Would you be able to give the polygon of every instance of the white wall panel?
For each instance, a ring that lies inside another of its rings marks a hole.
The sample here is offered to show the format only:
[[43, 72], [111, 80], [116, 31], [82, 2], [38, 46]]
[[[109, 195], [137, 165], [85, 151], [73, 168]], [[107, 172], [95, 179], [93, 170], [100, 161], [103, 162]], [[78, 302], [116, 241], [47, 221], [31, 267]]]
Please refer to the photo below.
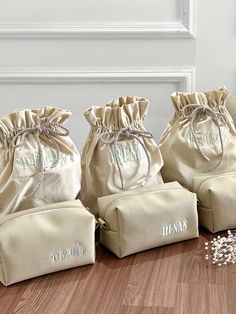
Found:
[[195, 0], [134, 0], [102, 0], [98, 1], [90, 0], [44, 0], [38, 1], [26, 0], [22, 0], [18, 2], [11, 0], [1, 0], [0, 23], [0, 35], [8, 37], [10, 36], [21, 37], [43, 37], [47, 36], [54, 37], [58, 36], [61, 37], [73, 36], [82, 37], [106, 37], [110, 38], [117, 37], [172, 37], [190, 37], [194, 35], [195, 15]]
[[[235, 25], [236, 9], [235, 0], [161, 0], [123, 0], [119, 1], [107, 0], [94, 1], [90, 0], [23, 0], [19, 1], [7, 0], [0, 0], [0, 115], [20, 107], [32, 107], [44, 105], [67, 107], [74, 112], [70, 125], [73, 136], [80, 147], [89, 128], [82, 115], [83, 111], [92, 104], [103, 105], [111, 98], [121, 95], [140, 95], [151, 99], [150, 114], [146, 125], [158, 138], [173, 110], [170, 100], [170, 94], [175, 90], [185, 89], [182, 80], [164, 79], [161, 73], [181, 73], [180, 69], [196, 69], [196, 84], [198, 91], [214, 88], [220, 85], [227, 85], [232, 92], [236, 94], [236, 29]], [[107, 80], [91, 80], [97, 72], [108, 73]], [[127, 74], [108, 82], [109, 74], [120, 72]], [[194, 90], [194, 79], [190, 79], [187, 90]], [[153, 80], [144, 73], [154, 73]], [[78, 73], [92, 74], [88, 78]], [[136, 79], [128, 76], [136, 72]], [[196, 32], [196, 38], [190, 37]], [[81, 126], [82, 131], [78, 129], [77, 125]], [[78, 138], [77, 132], [82, 132]]]
[[[43, 0], [37, 1], [33, 0], [21, 0], [19, 4], [14, 0], [1, 0], [1, 8], [0, 17], [3, 23], [32, 23], [30, 24], [43, 23], [47, 24], [56, 23], [77, 23], [94, 24], [107, 22], [110, 23], [118, 23], [123, 22], [128, 23], [157, 22], [174, 22], [181, 19], [181, 14], [180, 10], [181, 0], [145, 0], [147, 1], [139, 0], [101, 0], [97, 1], [91, 0]], [[155, 10], [152, 8], [158, 8]]]
[[111, 99], [119, 96], [136, 95], [147, 97], [150, 101], [150, 114], [146, 121], [146, 126], [155, 136], [157, 140], [173, 112], [173, 107], [169, 95], [175, 90], [189, 91], [194, 83], [194, 71], [190, 69], [173, 72], [168, 71], [144, 72], [81, 72], [77, 71], [71, 72], [62, 71], [54, 72], [50, 71], [6, 72], [0, 72], [0, 94], [4, 101], [0, 106], [1, 115], [19, 108], [35, 108], [47, 105], [61, 107], [72, 111], [73, 115], [68, 125], [72, 136], [77, 146], [81, 149], [89, 130], [89, 126], [83, 116], [83, 112], [92, 105], [104, 105]]
[[2, 39], [0, 42], [0, 68], [28, 68], [41, 67], [48, 68], [67, 67], [70, 69], [76, 68], [93, 70], [107, 68], [113, 69], [126, 68], [131, 68], [137, 69], [159, 67], [169, 68], [178, 67], [183, 68], [194, 65], [195, 59], [195, 39], [112, 39], [45, 39], [22, 39], [8, 40]]
[[205, 90], [215, 88], [225, 84], [232, 93], [236, 94], [236, 12], [236, 0], [230, 0], [225, 1], [215, 0], [207, 0], [209, 1], [200, 0], [198, 3], [198, 24], [196, 44], [196, 57], [197, 79], [197, 89], [201, 89]]

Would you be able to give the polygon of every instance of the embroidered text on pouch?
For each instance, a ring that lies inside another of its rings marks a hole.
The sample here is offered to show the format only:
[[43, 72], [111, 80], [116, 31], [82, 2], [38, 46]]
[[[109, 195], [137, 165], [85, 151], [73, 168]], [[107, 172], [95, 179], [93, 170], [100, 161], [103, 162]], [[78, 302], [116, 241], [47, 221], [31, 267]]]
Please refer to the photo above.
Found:
[[187, 220], [183, 220], [175, 223], [166, 225], [162, 227], [162, 236], [167, 236], [181, 232], [187, 230]]
[[58, 250], [57, 252], [50, 254], [49, 258], [54, 262], [59, 261], [60, 261], [71, 258], [71, 257], [82, 256], [84, 253], [84, 248], [78, 243], [77, 243], [72, 246], [72, 247], [64, 249]]

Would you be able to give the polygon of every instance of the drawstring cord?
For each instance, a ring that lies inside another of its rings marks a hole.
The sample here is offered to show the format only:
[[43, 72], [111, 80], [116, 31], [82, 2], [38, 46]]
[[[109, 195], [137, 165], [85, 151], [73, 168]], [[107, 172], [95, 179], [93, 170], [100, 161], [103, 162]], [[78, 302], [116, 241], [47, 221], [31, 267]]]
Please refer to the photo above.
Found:
[[[111, 131], [107, 132], [107, 131], [101, 133], [102, 136], [100, 140], [103, 144], [109, 144], [113, 145], [114, 149], [115, 162], [117, 166], [120, 178], [121, 186], [122, 190], [124, 190], [124, 179], [122, 173], [120, 162], [118, 156], [119, 149], [118, 148], [118, 142], [120, 138], [125, 136], [129, 138], [130, 137], [134, 138], [135, 139], [139, 142], [142, 147], [147, 159], [148, 167], [146, 176], [142, 184], [143, 185], [145, 185], [149, 178], [150, 177], [150, 173], [151, 163], [149, 154], [145, 146], [141, 140], [139, 139], [140, 135], [143, 138], [153, 138], [153, 136], [151, 132], [132, 129], [129, 127], [125, 127], [127, 128], [121, 128], [120, 130], [116, 131]], [[112, 136], [110, 140], [107, 140], [102, 137], [106, 136], [104, 137], [111, 136]]]
[[[11, 142], [12, 147], [16, 149], [24, 145], [25, 139], [28, 134], [33, 134], [35, 138], [38, 149], [39, 157], [39, 181], [32, 191], [27, 195], [23, 198], [28, 198], [37, 192], [42, 184], [44, 180], [45, 176], [45, 172], [49, 169], [55, 168], [59, 162], [60, 154], [60, 150], [56, 141], [53, 137], [54, 135], [65, 136], [69, 135], [68, 129], [57, 123], [49, 122], [42, 125], [24, 129], [19, 131], [13, 138]], [[40, 139], [40, 134], [44, 134], [48, 138], [55, 148], [56, 152], [56, 160], [48, 168], [44, 167], [44, 157], [43, 150]]]
[[[181, 109], [181, 111], [183, 118], [187, 118], [188, 119], [190, 123], [189, 125], [191, 134], [198, 150], [203, 158], [207, 160], [208, 161], [210, 161], [210, 158], [205, 154], [200, 146], [200, 143], [197, 136], [196, 131], [194, 127], [194, 122], [197, 117], [198, 113], [204, 113], [208, 115], [216, 125], [218, 129], [219, 134], [220, 146], [221, 150], [220, 153], [220, 157], [217, 163], [214, 167], [215, 168], [219, 166], [223, 158], [224, 152], [224, 146], [222, 133], [221, 128], [221, 126], [225, 126], [227, 122], [227, 118], [225, 114], [218, 111], [214, 110], [209, 107], [205, 105], [195, 104], [188, 104]], [[192, 109], [192, 113], [188, 114], [188, 109]]]

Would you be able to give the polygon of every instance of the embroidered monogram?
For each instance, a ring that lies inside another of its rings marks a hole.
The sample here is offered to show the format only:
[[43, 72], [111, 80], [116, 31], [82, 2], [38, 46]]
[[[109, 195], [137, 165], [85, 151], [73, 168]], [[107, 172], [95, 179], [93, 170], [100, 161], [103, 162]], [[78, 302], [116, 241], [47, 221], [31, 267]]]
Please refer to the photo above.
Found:
[[[219, 134], [217, 131], [210, 129], [206, 132], [196, 132], [197, 137], [200, 143], [202, 142], [203, 143], [211, 144], [217, 142], [219, 142], [220, 139]], [[230, 134], [229, 133], [227, 130], [223, 130], [222, 128], [222, 136], [223, 142], [226, 142], [228, 139]], [[192, 144], [194, 142], [194, 138], [192, 133], [190, 131], [189, 134], [189, 139]]]
[[[39, 155], [38, 153], [34, 153], [27, 156], [22, 156], [19, 161], [20, 161], [21, 167], [25, 169], [34, 167], [35, 168], [39, 168]], [[56, 160], [56, 156], [57, 158], [55, 151], [52, 149], [50, 149], [44, 152], [43, 165], [44, 167], [48, 167], [54, 163]], [[59, 165], [62, 167], [67, 163], [69, 156], [70, 155], [67, 155], [60, 153]]]
[[59, 261], [60, 261], [74, 257], [78, 256], [82, 256], [83, 255], [85, 250], [84, 249], [79, 243], [75, 243], [72, 247], [60, 250], [57, 251], [57, 252], [50, 254], [49, 258], [54, 262]]
[[167, 236], [181, 232], [187, 230], [187, 220], [183, 220], [175, 223], [166, 225], [162, 227], [162, 237]]
[[[130, 145], [132, 144], [129, 144], [125, 146], [123, 145], [117, 145], [118, 150], [117, 148], [116, 155], [117, 157], [119, 162], [122, 163], [138, 160], [145, 159], [146, 157], [145, 153], [144, 153], [143, 149], [140, 145], [136, 144]], [[115, 163], [115, 152], [113, 147], [112, 151], [112, 155], [113, 163]]]

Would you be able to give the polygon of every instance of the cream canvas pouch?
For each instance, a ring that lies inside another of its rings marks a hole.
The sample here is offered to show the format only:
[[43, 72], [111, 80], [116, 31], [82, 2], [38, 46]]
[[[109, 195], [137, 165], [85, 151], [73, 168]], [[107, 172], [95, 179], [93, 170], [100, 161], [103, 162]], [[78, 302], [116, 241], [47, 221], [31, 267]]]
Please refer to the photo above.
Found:
[[45, 107], [40, 109], [34, 110], [25, 109], [14, 112], [0, 118], [0, 216], [18, 211], [51, 203], [75, 199], [80, 189], [80, 156], [71, 139], [68, 131], [63, 125], [69, 118], [71, 113], [65, 110], [52, 107]]
[[143, 122], [147, 114], [149, 103], [145, 98], [137, 97], [120, 97], [109, 102], [106, 106], [100, 107], [92, 107], [85, 112], [85, 116], [91, 126], [91, 129], [82, 153], [82, 187], [81, 198], [84, 204], [93, 210], [97, 216], [97, 198], [103, 196], [138, 187], [145, 184], [150, 185], [162, 182], [160, 171], [163, 164], [162, 158], [159, 149], [150, 132], [145, 129]]
[[199, 206], [198, 210], [199, 214], [199, 220], [200, 224], [212, 232], [216, 232], [228, 229], [236, 228], [236, 198], [235, 194], [236, 190], [236, 171], [218, 175], [206, 176], [199, 176], [193, 178], [193, 190], [197, 193], [199, 202]]
[[100, 242], [120, 258], [131, 254], [163, 245], [198, 237], [198, 221], [196, 195], [182, 187], [179, 183], [175, 182], [162, 184], [125, 191], [115, 194], [99, 198], [98, 203], [100, 231]]
[[0, 217], [0, 281], [6, 286], [23, 280], [50, 273], [74, 267], [90, 264], [95, 262], [95, 217], [83, 206], [79, 200], [75, 200], [53, 204], [26, 210]]
[[203, 93], [194, 93], [190, 94], [182, 93], [173, 93], [172, 98], [175, 108], [175, 114], [169, 123], [160, 140], [160, 148], [164, 161], [164, 165], [161, 172], [165, 182], [176, 180], [191, 190], [193, 189], [193, 177], [204, 175], [211, 175], [234, 171], [236, 170], [236, 132], [233, 121], [225, 106], [229, 92], [224, 88]]

